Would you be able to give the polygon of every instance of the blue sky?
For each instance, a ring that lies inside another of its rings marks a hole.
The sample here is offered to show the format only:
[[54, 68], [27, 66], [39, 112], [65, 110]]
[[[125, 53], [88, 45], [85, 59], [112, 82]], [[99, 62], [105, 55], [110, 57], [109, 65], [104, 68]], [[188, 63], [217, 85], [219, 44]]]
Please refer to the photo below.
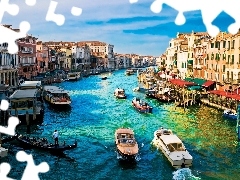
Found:
[[[129, 0], [54, 0], [58, 2], [56, 12], [65, 15], [65, 23], [61, 26], [56, 25], [54, 22], [47, 22], [45, 19], [50, 0], [37, 0], [36, 6], [30, 7], [23, 2], [25, 1], [13, 0], [9, 2], [18, 4], [20, 8], [19, 14], [15, 17], [5, 13], [1, 24], [12, 24], [14, 28], [18, 28], [21, 21], [29, 21], [31, 25], [31, 29], [29, 33], [39, 38], [39, 40], [46, 41], [73, 41], [96, 40], [106, 42], [115, 46], [114, 51], [118, 53], [134, 53], [142, 55], [149, 55], [158, 56], [164, 52], [168, 45], [169, 39], [176, 37], [177, 32], [206, 31], [205, 27], [203, 24], [200, 11], [187, 12], [185, 14], [187, 21], [183, 26], [179, 26], [175, 25], [174, 20], [178, 12], [165, 4], [160, 14], [155, 14], [149, 9], [153, 0], [140, 0], [136, 3], [130, 5]], [[223, 12], [213, 23], [219, 27], [222, 31], [226, 31], [227, 28], [234, 20]], [[82, 8], [82, 14], [77, 17], [72, 15], [70, 11], [72, 6], [76, 6]]]

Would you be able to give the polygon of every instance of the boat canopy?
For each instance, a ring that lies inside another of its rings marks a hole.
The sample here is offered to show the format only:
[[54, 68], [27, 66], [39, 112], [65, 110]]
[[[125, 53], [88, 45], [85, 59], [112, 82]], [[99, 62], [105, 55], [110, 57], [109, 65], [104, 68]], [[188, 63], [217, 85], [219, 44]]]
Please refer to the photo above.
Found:
[[165, 136], [160, 136], [160, 137], [162, 140], [166, 145], [176, 143], [182, 143], [182, 141], [175, 135], [167, 135]]
[[44, 90], [47, 91], [48, 91], [53, 94], [57, 94], [57, 93], [59, 94], [62, 93], [60, 94], [67, 93], [69, 92], [65, 90], [56, 86], [44, 86]]
[[132, 130], [130, 129], [125, 129], [121, 128], [123, 129], [119, 129], [115, 132], [118, 134], [125, 134], [123, 133], [128, 134], [134, 134]]
[[68, 91], [64, 90], [54, 90], [52, 91], [48, 91], [52, 94], [62, 94], [66, 93], [67, 95]]
[[37, 97], [38, 89], [27, 89], [25, 90], [17, 90], [8, 98], [11, 99], [16, 99], [31, 98], [35, 98]]

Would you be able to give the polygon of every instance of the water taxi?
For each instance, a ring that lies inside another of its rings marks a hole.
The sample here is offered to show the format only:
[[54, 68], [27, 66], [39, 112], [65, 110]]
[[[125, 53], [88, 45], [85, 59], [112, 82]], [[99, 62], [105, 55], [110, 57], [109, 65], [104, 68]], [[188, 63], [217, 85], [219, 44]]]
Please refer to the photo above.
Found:
[[70, 72], [70, 74], [69, 72], [67, 76], [69, 81], [77, 81], [79, 78], [80, 80], [81, 74], [80, 72]]
[[71, 101], [70, 96], [69, 96], [67, 91], [56, 86], [44, 86], [43, 91], [43, 96], [46, 101], [53, 105], [70, 105], [71, 103]]
[[118, 154], [121, 156], [123, 160], [136, 160], [138, 154], [139, 148], [138, 149], [138, 144], [135, 139], [133, 130], [132, 130], [128, 128], [119, 128], [121, 129], [117, 129], [115, 133], [115, 142]]
[[186, 168], [192, 166], [192, 163], [193, 159], [191, 155], [189, 153], [180, 139], [174, 134], [173, 134], [171, 130], [169, 130], [161, 128], [161, 129], [155, 131], [154, 134], [154, 139], [152, 140], [152, 144], [162, 151], [163, 153], [167, 158], [170, 162], [174, 168]]
[[130, 68], [126, 70], [125, 74], [128, 75], [133, 75], [134, 73], [133, 69], [130, 69]]
[[117, 88], [114, 92], [114, 96], [119, 99], [126, 99], [126, 97], [125, 90], [123, 89]]
[[223, 116], [224, 117], [228, 119], [237, 120], [237, 113], [235, 113], [229, 109], [226, 109], [225, 111], [224, 109]]
[[152, 109], [153, 109], [148, 103], [143, 101], [140, 99], [135, 97], [132, 101], [132, 104], [135, 109], [142, 113], [152, 113]]
[[107, 76], [105, 76], [100, 79], [105, 80], [107, 79]]

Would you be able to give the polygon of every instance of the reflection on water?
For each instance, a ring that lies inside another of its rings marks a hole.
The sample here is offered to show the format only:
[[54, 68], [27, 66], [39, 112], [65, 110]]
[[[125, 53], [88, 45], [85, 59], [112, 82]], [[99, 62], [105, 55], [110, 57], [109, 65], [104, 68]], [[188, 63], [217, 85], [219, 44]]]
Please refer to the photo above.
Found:
[[[60, 132], [60, 142], [66, 141], [67, 144], [72, 144], [76, 139], [78, 142], [78, 148], [65, 152], [65, 156], [54, 156], [47, 152], [31, 149], [26, 152], [33, 154], [36, 164], [44, 161], [48, 162], [50, 168], [50, 172], [39, 175], [43, 179], [131, 179], [156, 179], [161, 180], [180, 179], [184, 177], [189, 177], [193, 179], [197, 177], [208, 180], [215, 179], [229, 179], [233, 180], [239, 178], [239, 170], [240, 166], [238, 161], [240, 152], [235, 129], [236, 122], [223, 119], [220, 112], [212, 108], [201, 106], [194, 107], [185, 110], [182, 108], [176, 108], [171, 104], [164, 104], [152, 99], [146, 99], [144, 94], [140, 92], [133, 92], [134, 87], [139, 87], [136, 76], [125, 76], [123, 70], [109, 75], [108, 79], [103, 81], [100, 76], [92, 76], [73, 83], [71, 82], [63, 82], [60, 86], [69, 91], [72, 101], [70, 110], [61, 111], [51, 108], [46, 103], [45, 108], [44, 121], [42, 125], [32, 127], [32, 134], [41, 137], [46, 137], [51, 140], [53, 131], [56, 129]], [[160, 127], [164, 127], [170, 129], [180, 137], [193, 158], [193, 165], [190, 169], [178, 170], [173, 169], [167, 159], [162, 152], [151, 146], [154, 131]], [[125, 164], [119, 161], [116, 156], [114, 140], [114, 132], [120, 127], [128, 127], [134, 130], [135, 136], [139, 146], [140, 159], [135, 166], [129, 166], [135, 168], [125, 168]], [[131, 105], [132, 98], [136, 96], [144, 100], [153, 106], [153, 114], [140, 114]], [[10, 177], [15, 178], [19, 178], [26, 164], [17, 162], [14, 155], [18, 151], [14, 149], [6, 161], [13, 165], [17, 164], [10, 173]], [[117, 87], [124, 88], [128, 97], [124, 100], [118, 100], [113, 96], [113, 92]], [[25, 131], [26, 127], [22, 127], [22, 132]]]
[[191, 170], [188, 168], [183, 168], [178, 170], [174, 172], [173, 173], [173, 180], [195, 180], [202, 179], [193, 175]]

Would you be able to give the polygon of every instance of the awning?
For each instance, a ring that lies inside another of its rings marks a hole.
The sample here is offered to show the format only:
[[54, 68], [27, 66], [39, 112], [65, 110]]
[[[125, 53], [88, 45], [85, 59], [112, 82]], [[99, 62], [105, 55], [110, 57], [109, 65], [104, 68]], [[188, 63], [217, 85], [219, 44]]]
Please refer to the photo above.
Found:
[[202, 86], [205, 82], [206, 84], [207, 80], [199, 78], [185, 78], [185, 81], [192, 82], [200, 86]]
[[196, 85], [196, 84], [192, 82], [188, 82], [180, 79], [170, 79], [169, 81], [174, 85], [176, 85], [182, 87], [187, 86], [191, 86]]
[[201, 85], [204, 87], [208, 87], [214, 84], [216, 82], [214, 81], [209, 80], [207, 81], [203, 84]]
[[188, 64], [190, 65], [193, 65], [193, 60], [188, 60]]
[[201, 91], [202, 90], [202, 86], [191, 86], [187, 88], [189, 89], [187, 90], [192, 90]]

